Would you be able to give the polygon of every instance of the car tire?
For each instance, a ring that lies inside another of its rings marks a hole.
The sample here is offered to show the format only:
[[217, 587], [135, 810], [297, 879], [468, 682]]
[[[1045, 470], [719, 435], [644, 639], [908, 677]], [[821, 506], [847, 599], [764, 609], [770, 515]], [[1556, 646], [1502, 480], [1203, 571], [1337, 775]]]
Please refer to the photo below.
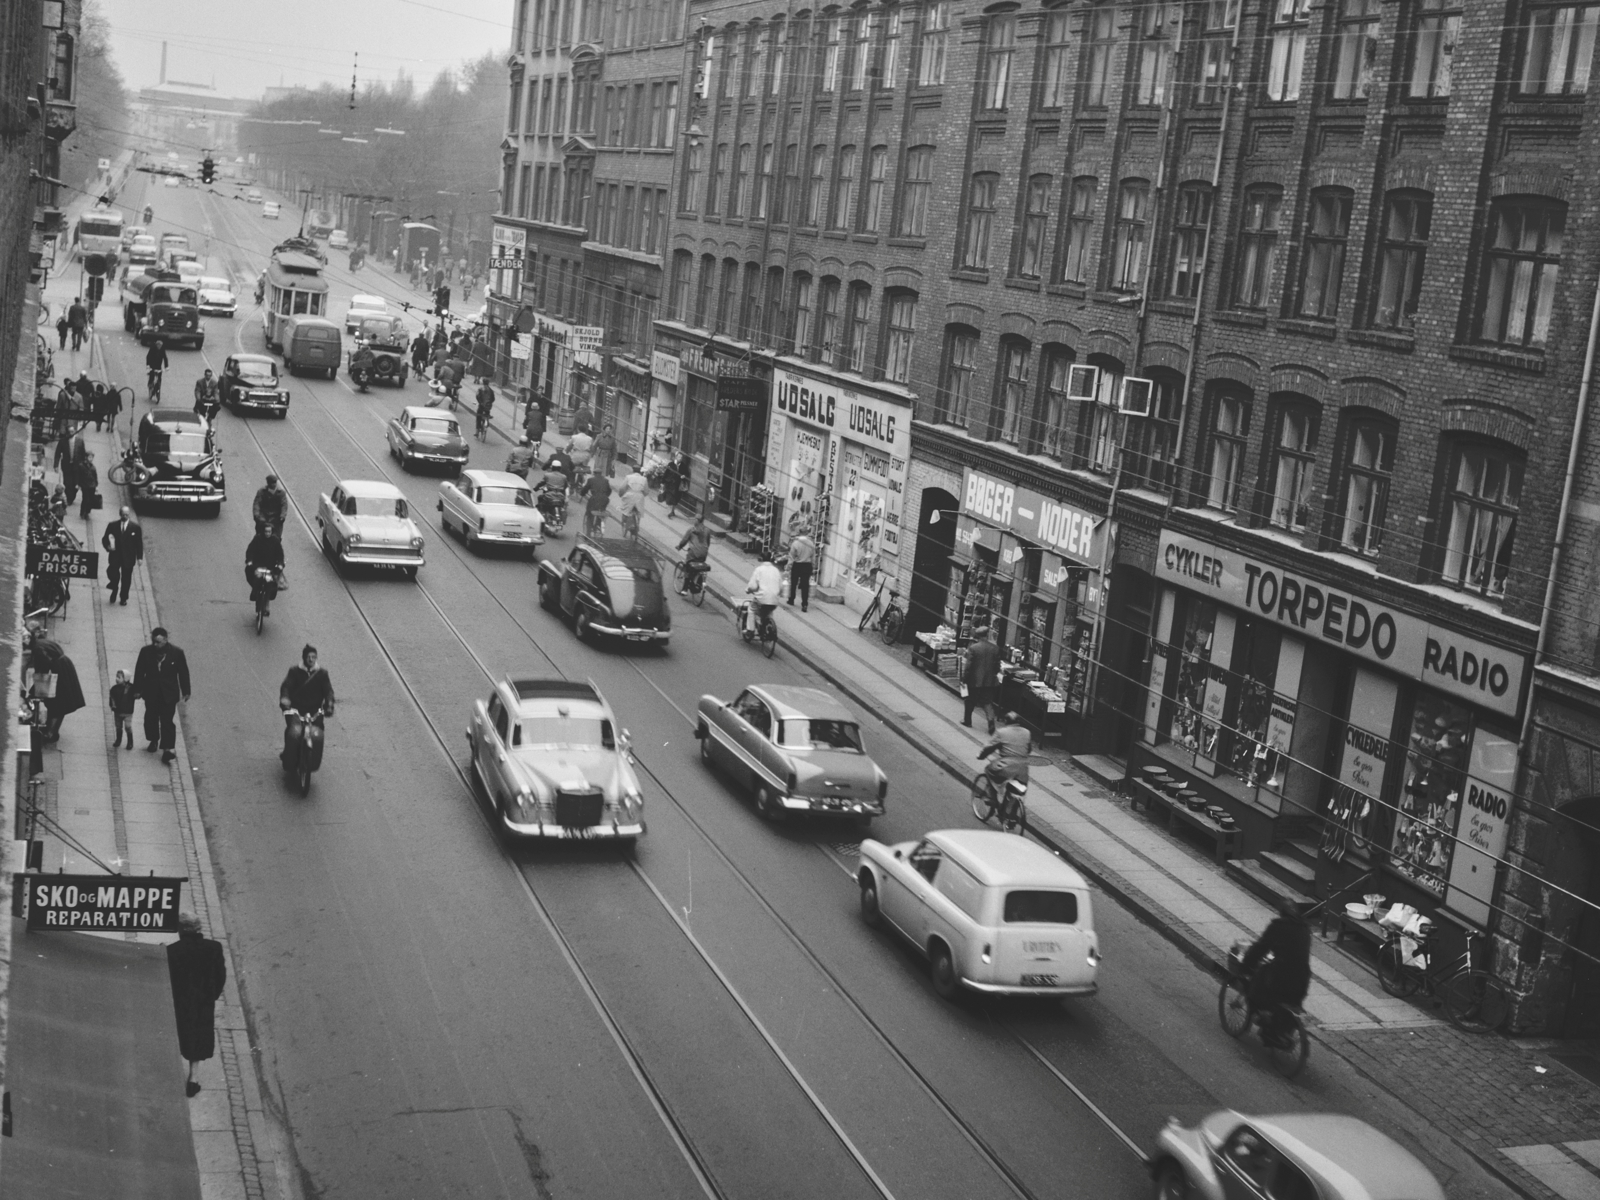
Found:
[[859, 882], [860, 907], [862, 919], [868, 927], [876, 929], [882, 926], [883, 920], [876, 881], [869, 871], [862, 871]]
[[222, 507], [221, 502], [215, 502], [204, 505], [202, 511], [203, 516], [214, 519], [219, 517], [221, 512]]
[[764, 820], [773, 823], [781, 822], [785, 811], [770, 788], [764, 784], [758, 784], [755, 793], [755, 806], [758, 813]]
[[580, 610], [577, 614], [575, 620], [575, 632], [578, 639], [583, 642], [590, 642], [593, 636], [592, 622], [587, 612]]
[[403, 576], [408, 580], [413, 581], [417, 579], [419, 568], [416, 566], [405, 566], [401, 568]]
[[1188, 1179], [1182, 1168], [1176, 1162], [1168, 1161], [1161, 1164], [1155, 1172], [1156, 1194], [1157, 1200], [1188, 1200], [1191, 1195]]
[[715, 766], [709, 731], [701, 730], [698, 734], [698, 740], [700, 744], [699, 751], [701, 762], [710, 768]]
[[943, 942], [935, 942], [930, 950], [930, 971], [934, 990], [942, 999], [954, 1000], [960, 992], [960, 984], [949, 948]]
[[557, 585], [551, 577], [542, 577], [539, 582], [539, 593], [541, 606], [548, 611], [553, 612], [558, 611], [558, 602]]

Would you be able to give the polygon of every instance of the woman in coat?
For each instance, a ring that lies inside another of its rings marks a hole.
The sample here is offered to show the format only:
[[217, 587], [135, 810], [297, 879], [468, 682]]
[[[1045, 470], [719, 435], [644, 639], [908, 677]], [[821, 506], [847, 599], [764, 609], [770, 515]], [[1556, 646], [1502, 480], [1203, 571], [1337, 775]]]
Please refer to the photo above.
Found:
[[75, 665], [59, 644], [49, 637], [40, 626], [32, 630], [29, 664], [34, 673], [33, 686], [38, 689], [42, 675], [51, 674], [55, 676], [54, 695], [43, 699], [48, 717], [44, 731], [44, 740], [48, 743], [59, 741], [61, 724], [66, 716], [84, 707], [86, 702]]

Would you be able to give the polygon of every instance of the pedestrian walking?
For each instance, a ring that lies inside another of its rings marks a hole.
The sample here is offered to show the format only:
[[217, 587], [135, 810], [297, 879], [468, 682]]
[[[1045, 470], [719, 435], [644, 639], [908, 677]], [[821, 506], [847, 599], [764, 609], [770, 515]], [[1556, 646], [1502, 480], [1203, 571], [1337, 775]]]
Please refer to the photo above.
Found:
[[87, 521], [91, 512], [100, 506], [98, 486], [98, 472], [94, 460], [93, 452], [85, 451], [84, 459], [78, 464], [76, 475], [78, 485], [82, 493], [80, 508], [80, 519]]
[[190, 694], [190, 676], [185, 655], [182, 649], [170, 643], [166, 629], [157, 627], [151, 631], [151, 643], [141, 648], [136, 664], [134, 680], [135, 690], [145, 703], [144, 728], [148, 751], [162, 749], [162, 761], [169, 763], [175, 758], [176, 728], [175, 719], [178, 703], [188, 701]]
[[593, 410], [587, 402], [581, 404], [574, 414], [574, 433], [582, 433], [592, 437], [595, 430], [595, 415]]
[[596, 470], [610, 480], [613, 473], [617, 446], [617, 441], [612, 424], [606, 423], [594, 441], [593, 454]]
[[27, 666], [31, 674], [27, 689], [29, 694], [42, 702], [46, 711], [46, 719], [42, 733], [44, 743], [53, 743], [59, 740], [61, 727], [65, 717], [86, 706], [86, 701], [74, 662], [57, 642], [48, 636], [42, 623], [36, 620], [29, 623], [29, 654]]
[[802, 613], [808, 611], [810, 584], [814, 567], [816, 549], [815, 542], [803, 529], [789, 541], [788, 552], [790, 577], [787, 603], [792, 607], [797, 590], [800, 596]]
[[178, 918], [178, 941], [168, 945], [166, 950], [180, 1052], [190, 1065], [184, 1094], [192, 1099], [202, 1088], [193, 1076], [196, 1064], [215, 1055], [215, 1005], [224, 991], [227, 977], [225, 959], [220, 942], [203, 936], [199, 919], [185, 911]]
[[120, 408], [120, 397], [114, 388], [106, 384], [96, 383], [90, 403], [90, 412], [93, 418], [97, 432], [101, 432], [103, 423], [108, 422], [114, 424], [115, 414]]
[[120, 508], [119, 519], [106, 527], [102, 539], [102, 546], [107, 552], [108, 603], [118, 600], [120, 591], [120, 605], [126, 606], [130, 587], [136, 565], [143, 555], [142, 528], [133, 518], [129, 507], [125, 505]]
[[88, 322], [88, 314], [81, 297], [76, 297], [69, 308], [67, 315], [68, 326], [71, 331], [74, 351], [79, 350], [85, 340]]
[[64, 485], [58, 482], [51, 496], [50, 503], [51, 511], [58, 523], [63, 522], [70, 504], [67, 498]]
[[64, 313], [58, 317], [55, 324], [59, 338], [59, 344], [58, 348], [64, 350], [66, 346], [66, 343], [70, 330], [67, 317]]
[[115, 723], [113, 747], [121, 749], [125, 732], [127, 748], [131, 750], [134, 744], [133, 719], [136, 698], [132, 683], [125, 670], [118, 669], [115, 676], [115, 681], [109, 691], [108, 699]]
[[62, 481], [66, 491], [66, 499], [69, 506], [76, 502], [88, 451], [81, 435], [73, 438], [68, 456], [62, 467]]
[[995, 695], [999, 680], [999, 650], [993, 639], [993, 631], [987, 626], [975, 631], [974, 641], [967, 649], [966, 661], [961, 677], [964, 706], [963, 726], [970, 727], [974, 708], [982, 708], [986, 717], [989, 735], [994, 733], [996, 720]]

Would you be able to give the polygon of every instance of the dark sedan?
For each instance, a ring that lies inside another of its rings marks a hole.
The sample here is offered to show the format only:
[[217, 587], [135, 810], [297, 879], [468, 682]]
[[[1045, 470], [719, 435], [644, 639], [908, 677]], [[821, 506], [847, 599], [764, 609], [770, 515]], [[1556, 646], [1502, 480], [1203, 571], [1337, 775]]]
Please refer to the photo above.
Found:
[[290, 398], [288, 390], [281, 388], [275, 360], [268, 355], [246, 354], [230, 355], [225, 361], [220, 386], [222, 403], [235, 413], [262, 412], [286, 418]]
[[564, 560], [539, 562], [539, 589], [542, 606], [572, 620], [579, 639], [588, 640], [605, 637], [631, 642], [665, 646], [670, 638], [670, 618], [659, 564], [649, 552], [633, 541], [623, 539], [583, 538]]

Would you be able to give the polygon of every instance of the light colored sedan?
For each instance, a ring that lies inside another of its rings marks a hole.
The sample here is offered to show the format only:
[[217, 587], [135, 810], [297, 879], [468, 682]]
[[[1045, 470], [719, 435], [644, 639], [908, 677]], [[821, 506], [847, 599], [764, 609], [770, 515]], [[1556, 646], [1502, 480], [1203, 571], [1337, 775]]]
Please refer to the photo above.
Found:
[[369, 316], [388, 316], [387, 302], [381, 297], [371, 295], [357, 294], [352, 297], [344, 319], [346, 335], [351, 336], [355, 334], [362, 318]]
[[349, 247], [349, 240], [347, 232], [341, 229], [335, 229], [330, 232], [327, 241], [330, 249], [344, 249]]
[[204, 315], [214, 315], [232, 318], [235, 314], [237, 303], [230, 281], [222, 277], [202, 277], [198, 281], [198, 310]]
[[1445, 1200], [1445, 1191], [1418, 1159], [1393, 1139], [1362, 1121], [1339, 1114], [1300, 1113], [1253, 1117], [1224, 1109], [1187, 1128], [1172, 1118], [1160, 1134], [1150, 1162], [1160, 1200], [1415, 1200]]
[[484, 545], [502, 545], [526, 548], [530, 556], [543, 541], [543, 522], [530, 487], [523, 479], [506, 472], [486, 470], [465, 470], [458, 480], [441, 484], [439, 506], [441, 527], [447, 532], [457, 532], [470, 549]]
[[324, 551], [340, 565], [396, 566], [413, 579], [423, 562], [424, 537], [409, 513], [408, 503], [400, 490], [386, 481], [346, 480], [320, 496], [317, 517]]
[[705, 763], [722, 767], [753, 791], [758, 812], [768, 820], [778, 820], [790, 812], [809, 812], [850, 817], [863, 826], [884, 812], [888, 778], [865, 751], [859, 724], [851, 711], [821, 689], [782, 685], [749, 686], [730, 703], [708, 694], [699, 700], [696, 734]]

